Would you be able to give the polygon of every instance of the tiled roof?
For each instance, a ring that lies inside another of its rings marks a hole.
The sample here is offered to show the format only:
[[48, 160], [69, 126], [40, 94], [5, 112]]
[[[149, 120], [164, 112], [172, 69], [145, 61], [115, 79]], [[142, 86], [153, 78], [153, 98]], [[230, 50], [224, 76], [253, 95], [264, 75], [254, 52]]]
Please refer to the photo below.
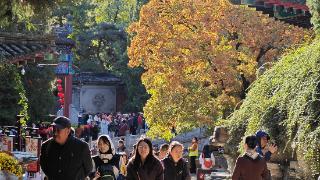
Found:
[[285, 22], [290, 24], [305, 28], [309, 28], [312, 26], [310, 21], [311, 15], [308, 7], [306, 4], [305, 0], [230, 0], [231, 3], [240, 5], [238, 4], [250, 5], [248, 6], [253, 7], [257, 10], [269, 15], [270, 17], [274, 17], [274, 18]]
[[84, 84], [88, 85], [92, 85], [109, 84], [121, 84], [122, 82], [120, 78], [112, 74], [108, 73], [99, 73], [87, 72], [83, 72], [81, 73], [75, 74], [73, 77], [73, 84], [80, 84], [84, 85]]
[[53, 51], [54, 45], [54, 38], [52, 37], [48, 37], [32, 35], [28, 35], [17, 33], [6, 33], [0, 32], [0, 58], [5, 59], [5, 60], [10, 62], [11, 63], [17, 63], [25, 61], [35, 61], [43, 58], [45, 52], [49, 52]]
[[292, 8], [297, 10], [308, 11], [309, 11], [309, 9], [307, 5], [306, 4], [298, 3], [294, 1], [290, 1], [278, 0], [263, 0], [264, 4], [272, 5], [276, 5], [283, 6], [285, 8]]

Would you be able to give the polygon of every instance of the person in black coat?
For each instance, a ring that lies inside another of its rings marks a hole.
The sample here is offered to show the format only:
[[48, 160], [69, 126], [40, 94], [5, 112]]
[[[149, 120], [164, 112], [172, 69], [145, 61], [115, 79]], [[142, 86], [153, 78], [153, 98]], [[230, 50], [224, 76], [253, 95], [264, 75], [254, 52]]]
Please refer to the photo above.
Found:
[[167, 180], [189, 180], [191, 179], [190, 172], [187, 166], [187, 162], [182, 158], [183, 150], [184, 149], [182, 144], [176, 141], [172, 141], [169, 148], [169, 155], [165, 158], [162, 161], [164, 168], [164, 179]]
[[141, 138], [138, 142], [136, 147], [135, 154], [130, 160], [127, 166], [127, 175], [126, 180], [164, 180], [163, 167], [160, 161], [155, 157], [153, 153], [152, 144], [150, 140], [146, 138]]
[[76, 138], [71, 135], [71, 126], [70, 121], [67, 117], [60, 116], [55, 119], [53, 124], [54, 136], [50, 139], [44, 142], [41, 147], [40, 162], [41, 167], [43, 171], [49, 180], [82, 180], [86, 178], [92, 169], [92, 162], [89, 149], [88, 144]]

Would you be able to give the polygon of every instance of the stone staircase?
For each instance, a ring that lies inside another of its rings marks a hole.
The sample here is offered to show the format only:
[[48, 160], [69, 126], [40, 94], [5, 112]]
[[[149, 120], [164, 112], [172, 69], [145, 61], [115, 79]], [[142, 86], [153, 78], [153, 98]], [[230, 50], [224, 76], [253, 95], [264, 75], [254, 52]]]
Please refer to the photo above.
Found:
[[[189, 132], [180, 134], [173, 138], [172, 141], [178, 141], [183, 144], [186, 149], [191, 143], [191, 141], [193, 137], [197, 137], [199, 140], [199, 151], [201, 151], [204, 145], [209, 143], [209, 136], [205, 136], [206, 130], [205, 128], [196, 128]], [[126, 146], [128, 151], [131, 152], [133, 149], [133, 145], [138, 141], [141, 136], [146, 136], [145, 133], [141, 133], [140, 135], [128, 135], [120, 137], [115, 137], [111, 138], [115, 146], [116, 147], [120, 139], [124, 139], [125, 143], [125, 147]], [[163, 139], [154, 139], [153, 141], [152, 139], [152, 144], [159, 147], [164, 143], [169, 143], [169, 142]]]

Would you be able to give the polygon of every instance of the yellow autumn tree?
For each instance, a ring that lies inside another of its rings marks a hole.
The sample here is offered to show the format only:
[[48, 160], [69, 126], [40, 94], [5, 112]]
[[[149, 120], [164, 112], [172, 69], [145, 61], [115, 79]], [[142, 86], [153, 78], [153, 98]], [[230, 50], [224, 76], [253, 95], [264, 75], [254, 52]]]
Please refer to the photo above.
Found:
[[169, 139], [171, 135], [170, 131], [174, 126], [178, 132], [201, 126], [212, 126], [214, 121], [229, 116], [245, 96], [246, 90], [251, 83], [255, 80], [257, 69], [277, 59], [287, 47], [305, 42], [311, 36], [309, 31], [280, 22], [266, 16], [248, 7], [231, 5], [227, 0], [152, 0], [142, 7], [139, 20], [128, 28], [133, 37], [128, 52], [131, 67], [142, 67], [146, 70], [142, 77], [142, 81], [151, 97], [144, 108], [145, 116], [150, 127], [149, 136], [154, 137], [159, 136]]

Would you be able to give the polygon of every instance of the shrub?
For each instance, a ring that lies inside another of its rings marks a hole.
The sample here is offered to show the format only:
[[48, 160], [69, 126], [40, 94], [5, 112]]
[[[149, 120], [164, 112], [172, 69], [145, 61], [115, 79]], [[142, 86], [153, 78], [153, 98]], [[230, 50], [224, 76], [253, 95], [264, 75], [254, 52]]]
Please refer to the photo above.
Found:
[[229, 131], [231, 138], [228, 144], [231, 149], [241, 149], [236, 147], [241, 141], [241, 137], [253, 134], [260, 129], [265, 129], [278, 144], [280, 156], [282, 155], [283, 160], [290, 158], [289, 154], [296, 152], [298, 157], [302, 157], [308, 165], [305, 169], [314, 175], [320, 171], [320, 125], [319, 127], [320, 118], [320, 40], [318, 39], [311, 44], [292, 51], [282, 57], [272, 68], [267, 71], [252, 84], [246, 98], [241, 106], [239, 110], [235, 111], [231, 117], [227, 121]]
[[22, 167], [15, 158], [5, 153], [0, 153], [0, 170], [5, 171], [9, 173], [13, 174], [19, 177], [22, 177], [23, 172]]

